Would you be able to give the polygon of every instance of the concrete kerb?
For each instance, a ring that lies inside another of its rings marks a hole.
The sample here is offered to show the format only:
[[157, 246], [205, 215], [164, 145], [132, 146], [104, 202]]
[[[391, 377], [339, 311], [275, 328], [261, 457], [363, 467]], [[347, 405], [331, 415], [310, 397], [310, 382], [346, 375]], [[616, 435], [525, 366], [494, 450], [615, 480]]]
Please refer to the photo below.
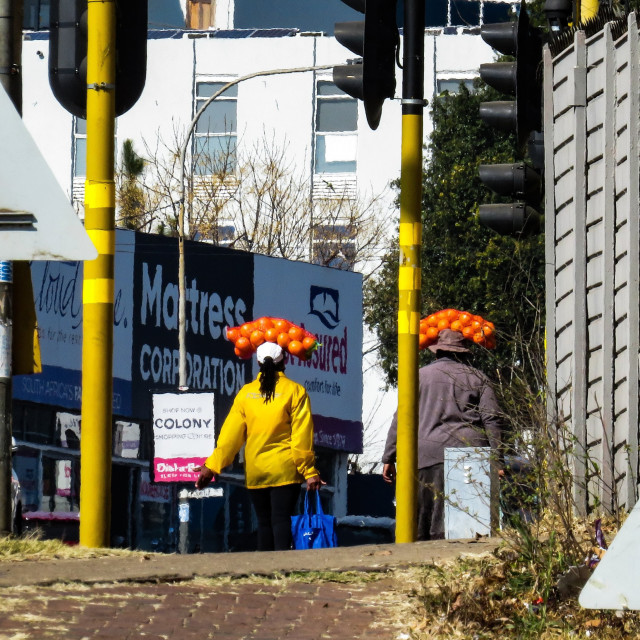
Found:
[[110, 556], [82, 559], [59, 559], [0, 563], [0, 587], [43, 585], [74, 582], [87, 584], [121, 582], [165, 582], [186, 581], [197, 577], [208, 578], [221, 577], [270, 576], [301, 572], [336, 572], [357, 571], [370, 572], [450, 561], [465, 555], [477, 556], [493, 552], [500, 543], [500, 538], [481, 538], [476, 540], [457, 540], [371, 545], [302, 551], [216, 553], [212, 554], [133, 554], [129, 556]]

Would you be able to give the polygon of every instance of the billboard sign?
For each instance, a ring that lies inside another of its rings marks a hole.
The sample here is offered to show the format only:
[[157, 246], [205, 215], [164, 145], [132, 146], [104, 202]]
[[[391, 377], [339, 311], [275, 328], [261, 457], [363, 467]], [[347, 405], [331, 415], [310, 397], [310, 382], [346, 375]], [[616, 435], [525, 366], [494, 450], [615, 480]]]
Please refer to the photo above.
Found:
[[[362, 449], [362, 276], [356, 273], [218, 247], [205, 243], [185, 242], [187, 386], [191, 392], [211, 392], [214, 397], [216, 429], [220, 428], [239, 389], [258, 373], [256, 359], [240, 360], [235, 356], [232, 344], [224, 338], [224, 329], [264, 316], [283, 317], [317, 335], [321, 346], [307, 363], [291, 357], [287, 363], [287, 375], [304, 386], [310, 396], [314, 420], [316, 445], [356, 453]], [[118, 229], [116, 236], [113, 373], [114, 377], [113, 414], [120, 419], [146, 425], [152, 422], [152, 393], [177, 391], [179, 370], [178, 317], [178, 239]], [[82, 264], [77, 262], [35, 262], [31, 265], [42, 355], [43, 373], [14, 377], [13, 391], [16, 399], [79, 411], [82, 397]]]
[[316, 445], [357, 453], [362, 451], [362, 278], [360, 274], [257, 255], [254, 258], [254, 317], [268, 316], [283, 317], [301, 326], [317, 336], [320, 346], [309, 361], [304, 362], [294, 357], [287, 357], [286, 375], [304, 386], [310, 397], [314, 423], [314, 441]]

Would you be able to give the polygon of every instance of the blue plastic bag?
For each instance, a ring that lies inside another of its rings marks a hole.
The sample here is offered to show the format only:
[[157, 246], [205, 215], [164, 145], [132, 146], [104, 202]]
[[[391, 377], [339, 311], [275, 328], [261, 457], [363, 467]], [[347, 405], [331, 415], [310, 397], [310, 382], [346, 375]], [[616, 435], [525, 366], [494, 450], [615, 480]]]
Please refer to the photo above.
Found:
[[337, 547], [336, 519], [335, 516], [324, 514], [322, 508], [318, 491], [314, 491], [316, 498], [316, 502], [315, 513], [311, 513], [309, 501], [309, 491], [307, 491], [305, 496], [304, 513], [300, 515], [292, 516], [292, 529], [293, 545], [295, 550], [326, 548]]

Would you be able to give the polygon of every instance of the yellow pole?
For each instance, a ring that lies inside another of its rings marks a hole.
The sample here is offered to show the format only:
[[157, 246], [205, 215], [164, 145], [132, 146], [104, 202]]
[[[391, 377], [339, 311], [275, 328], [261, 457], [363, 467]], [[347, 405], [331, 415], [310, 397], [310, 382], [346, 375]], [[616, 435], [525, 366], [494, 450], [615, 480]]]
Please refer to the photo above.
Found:
[[416, 538], [418, 399], [418, 374], [419, 324], [421, 308], [421, 254], [422, 232], [421, 217], [422, 183], [422, 156], [424, 93], [424, 41], [425, 3], [421, 0], [405, 0], [404, 13], [404, 25], [401, 175], [399, 250], [398, 361], [398, 397], [396, 500], [396, 543], [414, 542]]
[[582, 23], [586, 22], [596, 17], [598, 13], [599, 9], [599, 0], [581, 0], [578, 5], [580, 13], [579, 20]]
[[416, 538], [418, 393], [418, 342], [420, 311], [421, 272], [420, 255], [422, 227], [420, 218], [422, 177], [422, 139], [423, 119], [421, 114], [402, 114], [402, 158], [401, 167], [399, 293], [398, 326], [398, 414], [396, 498], [396, 543], [413, 542]]
[[115, 0], [88, 0], [87, 104], [87, 175], [85, 189], [85, 227], [98, 251], [98, 258], [84, 263], [83, 302], [82, 420], [81, 449], [80, 538], [80, 544], [87, 547], [107, 547], [110, 542], [111, 463], [112, 443], [112, 371], [115, 231], [114, 132], [115, 116]]

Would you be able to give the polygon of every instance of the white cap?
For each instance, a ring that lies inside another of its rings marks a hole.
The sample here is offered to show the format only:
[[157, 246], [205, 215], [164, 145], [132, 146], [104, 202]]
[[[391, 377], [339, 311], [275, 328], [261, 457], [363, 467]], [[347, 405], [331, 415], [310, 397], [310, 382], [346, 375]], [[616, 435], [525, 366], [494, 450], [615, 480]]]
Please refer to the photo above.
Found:
[[270, 357], [274, 363], [280, 362], [283, 358], [283, 349], [278, 344], [270, 342], [265, 342], [258, 346], [256, 353], [258, 362], [262, 364], [267, 357]]

